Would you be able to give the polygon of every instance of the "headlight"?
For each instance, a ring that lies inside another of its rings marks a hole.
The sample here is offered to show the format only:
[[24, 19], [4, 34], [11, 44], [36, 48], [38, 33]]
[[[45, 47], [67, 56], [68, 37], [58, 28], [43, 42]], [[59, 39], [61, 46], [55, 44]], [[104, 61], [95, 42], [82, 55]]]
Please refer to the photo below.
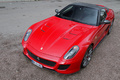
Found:
[[24, 38], [24, 42], [25, 40], [26, 42], [29, 37], [32, 31], [30, 28], [26, 33]]
[[79, 48], [76, 44], [75, 46], [74, 46], [65, 54], [64, 59], [70, 59], [74, 57], [77, 52], [78, 52]]

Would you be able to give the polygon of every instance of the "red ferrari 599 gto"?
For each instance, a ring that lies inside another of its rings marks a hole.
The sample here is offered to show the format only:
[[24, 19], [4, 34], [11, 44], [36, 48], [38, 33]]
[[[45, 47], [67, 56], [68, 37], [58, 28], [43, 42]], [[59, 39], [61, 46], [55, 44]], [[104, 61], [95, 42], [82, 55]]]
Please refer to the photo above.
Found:
[[99, 43], [104, 37], [105, 35], [110, 34], [112, 26], [113, 26], [114, 18], [114, 14], [113, 10], [106, 7], [102, 5], [98, 5], [85, 3], [74, 3], [67, 6], [60, 11], [56, 10], [55, 9], [56, 15], [41, 21], [34, 24], [30, 27], [28, 29], [26, 32], [22, 41], [23, 51], [24, 55], [26, 55], [32, 62], [34, 64], [40, 67], [41, 68], [46, 68], [54, 70], [60, 73], [67, 74], [73, 73], [79, 71], [81, 67], [82, 68], [86, 67], [89, 63], [92, 57], [93, 51]]

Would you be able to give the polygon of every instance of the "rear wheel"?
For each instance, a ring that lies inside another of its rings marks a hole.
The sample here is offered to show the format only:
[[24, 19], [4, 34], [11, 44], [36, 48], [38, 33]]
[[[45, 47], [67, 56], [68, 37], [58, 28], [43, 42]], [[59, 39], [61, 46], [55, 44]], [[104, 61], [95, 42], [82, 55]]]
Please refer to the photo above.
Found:
[[110, 34], [113, 26], [114, 21], [114, 19], [111, 23], [110, 27], [108, 31], [108, 36]]
[[84, 68], [88, 65], [92, 57], [93, 49], [92, 45], [90, 45], [87, 50], [83, 59], [82, 64], [81, 62], [81, 67]]

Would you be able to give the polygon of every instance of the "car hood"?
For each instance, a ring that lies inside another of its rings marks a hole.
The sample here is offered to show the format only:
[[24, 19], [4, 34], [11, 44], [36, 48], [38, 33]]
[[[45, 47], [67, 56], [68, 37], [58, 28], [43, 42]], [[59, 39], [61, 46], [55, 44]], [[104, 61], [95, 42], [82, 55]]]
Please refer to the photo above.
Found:
[[46, 54], [58, 57], [60, 57], [65, 54], [68, 50], [69, 49], [74, 45], [76, 44], [77, 46], [76, 40], [77, 42], [78, 38], [82, 38], [82, 36], [92, 28], [92, 26], [84, 24], [83, 24], [76, 22], [60, 18], [54, 16], [50, 18], [48, 18], [44, 23], [38, 22], [37, 24], [39, 25], [32, 27], [35, 28], [33, 27], [38, 27], [37, 29], [33, 31], [30, 37], [28, 42], [32, 47], [40, 52], [40, 54], [43, 53], [41, 54]]

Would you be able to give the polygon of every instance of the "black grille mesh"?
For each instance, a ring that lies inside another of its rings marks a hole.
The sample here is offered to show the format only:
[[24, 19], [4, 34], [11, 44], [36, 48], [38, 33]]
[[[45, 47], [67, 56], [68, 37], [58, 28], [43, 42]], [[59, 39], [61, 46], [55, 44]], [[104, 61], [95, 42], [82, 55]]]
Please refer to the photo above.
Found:
[[60, 70], [65, 70], [71, 65], [61, 65], [57, 68]]
[[38, 57], [30, 52], [28, 49], [27, 51], [29, 55], [30, 56], [37, 61], [46, 65], [54, 67], [52, 66], [55, 66], [56, 63], [51, 61], [46, 60], [39, 57], [39, 59], [37, 59]]

